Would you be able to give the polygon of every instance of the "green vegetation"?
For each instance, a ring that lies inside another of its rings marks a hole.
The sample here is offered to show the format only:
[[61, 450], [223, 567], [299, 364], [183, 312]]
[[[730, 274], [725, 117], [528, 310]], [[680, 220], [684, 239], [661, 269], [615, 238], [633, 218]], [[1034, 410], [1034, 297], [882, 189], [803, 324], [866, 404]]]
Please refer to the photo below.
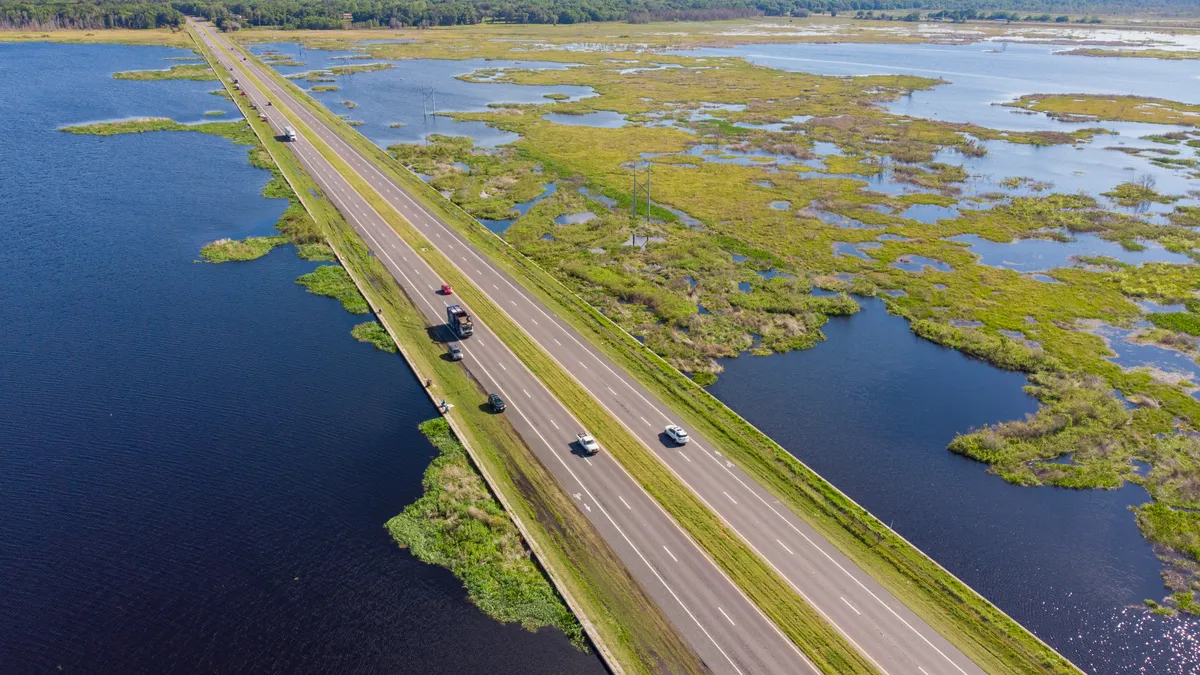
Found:
[[1096, 57], [1147, 58], [1170, 60], [1191, 60], [1200, 59], [1200, 52], [1193, 51], [1155, 49], [1113, 49], [1091, 48], [1077, 48], [1055, 53], [1062, 55], [1074, 55]]
[[1036, 94], [1024, 96], [1006, 105], [1044, 113], [1052, 117], [1066, 121], [1110, 120], [1193, 126], [1200, 126], [1200, 105], [1192, 105], [1163, 99], [1133, 96], [1111, 96], [1087, 94], [1057, 94], [1053, 95]]
[[217, 263], [236, 261], [240, 262], [252, 260], [262, 257], [275, 247], [287, 243], [287, 238], [282, 236], [251, 237], [241, 240], [234, 240], [226, 238], [214, 241], [201, 248], [200, 253], [208, 262]]
[[1153, 313], [1147, 317], [1150, 322], [1161, 328], [1193, 335], [1200, 336], [1200, 315], [1189, 312], [1176, 312], [1174, 313]]
[[347, 108], [352, 109], [358, 107], [358, 104], [352, 101], [348, 100], [344, 100], [340, 102]]
[[1112, 190], [1102, 194], [1113, 199], [1113, 201], [1122, 206], [1133, 207], [1150, 202], [1154, 202], [1167, 204], [1177, 201], [1182, 197], [1176, 196], [1162, 195], [1155, 190], [1152, 183], [1147, 181], [1139, 182], [1132, 182], [1128, 181], [1118, 185]]
[[217, 117], [226, 115], [226, 111], [216, 110], [212, 110], [208, 111], [205, 111], [204, 116], [209, 117]]
[[340, 90], [340, 87], [336, 85], [316, 85], [311, 87], [310, 91], [316, 93], [331, 92]]
[[309, 273], [297, 278], [296, 283], [303, 285], [310, 293], [327, 296], [339, 300], [348, 311], [354, 314], [365, 314], [371, 311], [366, 301], [358, 290], [353, 281], [342, 267], [338, 265], [324, 265]]
[[[610, 658], [630, 673], [668, 672], [697, 674], [706, 670], [656, 605], [632, 579], [615, 554], [502, 416], [489, 415], [475, 406], [460, 405], [451, 414], [481, 470], [498, 492], [510, 514], [520, 523], [532, 547], [572, 605], [583, 610], [584, 621]], [[426, 321], [388, 273], [301, 168], [289, 149], [274, 139], [270, 129], [251, 118], [265, 146], [316, 221], [391, 330], [399, 338], [407, 359], [419, 376], [428, 375], [436, 382], [437, 392], [454, 400], [483, 400], [483, 391], [459, 365], [444, 360], [439, 346], [427, 340]]]
[[443, 418], [435, 418], [421, 424], [421, 430], [440, 452], [427, 469], [423, 478], [424, 495], [385, 525], [393, 538], [420, 560], [448, 568], [463, 582], [472, 601], [490, 616], [504, 622], [519, 622], [530, 631], [548, 625], [560, 628], [579, 648], [587, 648], [582, 627], [564, 604], [522, 543], [518, 530], [489, 492], [483, 480], [471, 464], [465, 451]]
[[352, 329], [351, 334], [359, 341], [373, 344], [376, 348], [386, 352], [393, 353], [397, 353], [397, 348], [394, 341], [383, 326], [376, 321], [370, 321], [358, 324]]
[[[792, 508], [871, 573], [990, 672], [1027, 672], [1031, 670], [1048, 670], [1054, 672], [1075, 672], [1072, 667], [982, 598], [956, 580], [798, 462], [786, 452], [673, 369], [615, 328], [609, 320], [547, 274], [543, 269], [496, 238], [439, 197], [435, 190], [394, 165], [376, 148], [346, 127], [338, 127], [336, 116], [311, 100], [303, 102], [315, 114], [339, 128], [345, 138], [369, 156], [375, 157], [382, 168], [415, 193], [423, 196], [428, 207], [454, 225], [516, 278], [520, 279], [538, 296], [600, 346], [607, 354], [644, 382], [675, 409], [687, 424], [706, 434], [732, 459], [744, 467]], [[814, 200], [825, 187], [845, 185], [847, 200], [857, 192], [861, 183], [852, 179], [811, 178], [807, 184], [799, 178], [791, 179], [787, 171], [769, 174], [752, 167], [723, 164], [697, 163], [691, 168], [681, 168], [677, 181], [667, 180], [671, 167], [664, 163], [655, 167], [656, 190], [662, 188], [671, 195], [664, 203], [686, 208], [709, 228], [720, 227], [712, 241], [723, 250], [755, 253], [755, 261], [774, 262], [786, 260], [783, 256], [803, 256], [804, 262], [828, 259], [828, 254], [814, 254], [822, 249], [828, 251], [825, 242], [854, 233], [846, 230], [824, 233], [829, 239], [816, 239], [820, 246], [809, 246], [815, 240], [801, 229], [794, 229], [781, 220], [781, 216], [793, 216], [790, 212], [773, 212], [767, 205], [768, 201], [790, 194], [793, 186], [809, 190], [807, 200]], [[631, 126], [618, 129], [598, 129], [557, 125], [552, 129], [545, 129], [538, 114], [526, 114], [525, 108], [509, 108], [481, 114], [477, 117], [504, 128], [517, 128], [526, 135], [516, 146], [524, 156], [541, 162], [545, 170], [559, 176], [561, 193], [563, 177], [581, 174], [593, 179], [588, 182], [593, 194], [600, 193], [618, 200], [618, 206], [629, 203], [627, 189], [628, 174], [618, 167], [630, 157], [626, 148], [635, 147], [647, 151], [680, 152], [690, 141], [688, 135], [666, 129], [653, 129]], [[943, 278], [940, 272], [917, 275], [887, 271], [886, 266], [873, 266], [866, 277], [871, 280], [862, 290], [876, 288], [876, 282], [885, 288], [916, 286], [926, 289], [922, 296], [928, 295], [935, 283]], [[775, 186], [780, 179], [788, 182], [786, 191], [775, 188], [751, 189], [754, 199], [741, 201], [746, 214], [731, 214], [719, 201], [732, 189], [746, 190], [742, 186], [751, 181], [770, 181]], [[745, 90], [748, 82], [746, 77], [734, 78], [736, 86], [722, 84], [704, 88], [700, 96], [720, 96], [719, 102], [743, 93], [726, 94], [721, 92]], [[934, 237], [939, 252], [960, 262], [964, 269], [972, 268], [973, 258], [963, 252], [961, 247]], [[881, 262], [888, 262], [904, 252], [918, 250], [913, 243], [888, 242], [879, 258]], [[1010, 287], [1015, 274], [993, 275], [986, 267], [972, 272], [990, 278], [980, 279], [980, 283], [991, 289], [1002, 280]], [[658, 226], [668, 237], [684, 235], [699, 237], [703, 233], [675, 225]], [[559, 389], [560, 383], [547, 381], [557, 394], [577, 411], [571, 392]], [[856, 80], [853, 85], [870, 87], [894, 83], [896, 78], [869, 79], [860, 85]], [[1031, 285], [1038, 282], [1018, 282], [1014, 290], [1021, 298], [1029, 298]], [[675, 503], [673, 494], [665, 496], [661, 493], [657, 495], [664, 504], [674, 504], [675, 508], [686, 512], [686, 501]], [[1136, 308], [1118, 295], [1117, 306], [1124, 312], [1136, 313]], [[537, 204], [514, 228], [533, 215], [557, 196]], [[635, 450], [621, 455], [622, 462], [639, 463]], [[829, 105], [838, 103], [836, 97], [814, 99], [814, 105]], [[495, 328], [504, 331], [503, 319], [483, 316]], [[580, 79], [553, 83], [592, 83], [582, 68]], [[822, 231], [815, 219], [803, 223], [808, 231]], [[951, 125], [951, 133], [944, 136], [953, 144], [962, 139]], [[637, 96], [625, 96], [631, 106], [646, 106]], [[668, 70], [649, 72], [652, 77], [674, 77]], [[536, 355], [513, 346], [522, 358], [537, 359]], [[775, 614], [780, 625], [803, 625]], [[869, 195], [865, 201], [883, 200], [886, 205], [891, 201], [890, 197]], [[823, 285], [835, 269], [825, 265], [829, 272], [816, 278]], [[653, 467], [635, 466], [634, 475], [653, 471]], [[603, 98], [593, 101], [598, 109], [611, 109]], [[769, 612], [779, 610], [779, 602], [764, 602]], [[812, 84], [824, 86], [837, 80], [817, 78]], [[758, 229], [755, 220], [765, 214], [770, 220]], [[604, 434], [606, 447], [616, 447], [605, 432], [593, 429], [598, 434]], [[686, 101], [688, 86], [681, 86], [677, 96]], [[681, 522], [692, 521], [692, 514], [676, 514]], [[852, 213], [868, 218], [873, 210], [863, 209]], [[762, 69], [762, 73], [777, 77], [792, 76]], [[503, 331], [506, 341], [511, 337], [514, 344], [522, 338]], [[901, 209], [912, 201], [897, 201], [892, 208]], [[736, 578], [746, 585], [745, 567]], [[1016, 140], [1052, 140], [1047, 138], [1028, 136]], [[737, 223], [721, 223], [731, 215], [738, 217]], [[938, 125], [932, 123], [927, 131], [940, 133]], [[856, 266], [863, 265], [855, 259], [841, 262]], [[439, 269], [439, 273], [453, 277], [453, 271]], [[895, 245], [901, 249], [893, 254], [886, 250]], [[481, 302], [467, 298], [477, 310]], [[538, 373], [553, 372], [536, 365]], [[713, 207], [711, 216], [705, 217], [709, 204]], [[792, 207], [806, 202], [797, 197]], [[604, 58], [615, 58], [612, 52], [604, 52]], [[792, 247], [777, 253], [781, 244]], [[904, 221], [905, 227], [917, 227], [910, 221]], [[545, 76], [520, 74], [520, 78]], [[651, 244], [646, 250], [650, 253], [656, 249]], [[863, 267], [853, 267], [854, 271], [863, 272]], [[704, 271], [703, 267], [693, 265], [693, 269]], [[562, 229], [555, 230], [556, 241]], [[764, 92], [771, 90], [764, 81]], [[730, 567], [741, 567], [741, 560]], [[668, 238], [667, 250], [673, 246]], [[875, 216], [886, 215], [874, 210]], [[558, 214], [552, 211], [542, 217]], [[1100, 307], [1112, 306], [1101, 302]], [[403, 234], [404, 226], [397, 225]], [[707, 545], [712, 543], [701, 536]]]
[[218, 78], [207, 65], [189, 64], [180, 64], [164, 70], [150, 70], [117, 72], [112, 75], [116, 79], [146, 81], [175, 80], [213, 81]]

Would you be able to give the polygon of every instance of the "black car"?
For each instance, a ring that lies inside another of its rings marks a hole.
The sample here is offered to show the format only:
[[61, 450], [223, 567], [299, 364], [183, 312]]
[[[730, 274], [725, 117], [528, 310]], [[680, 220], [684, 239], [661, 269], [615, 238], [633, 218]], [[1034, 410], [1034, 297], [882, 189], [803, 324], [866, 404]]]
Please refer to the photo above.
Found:
[[488, 395], [488, 401], [494, 413], [499, 413], [505, 411], [506, 405], [503, 399], [498, 394], [492, 393]]
[[460, 361], [463, 357], [463, 353], [458, 343], [453, 342], [448, 345], [448, 355], [451, 361]]

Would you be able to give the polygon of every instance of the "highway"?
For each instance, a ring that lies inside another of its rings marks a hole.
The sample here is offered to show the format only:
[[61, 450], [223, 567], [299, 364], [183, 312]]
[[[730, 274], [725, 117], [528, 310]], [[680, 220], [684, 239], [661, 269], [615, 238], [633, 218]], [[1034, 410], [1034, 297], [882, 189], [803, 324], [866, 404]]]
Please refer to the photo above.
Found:
[[[606, 453], [584, 458], [574, 446], [576, 432], [584, 428], [473, 312], [474, 336], [461, 341], [464, 365], [489, 391], [499, 393], [509, 405], [506, 413], [515, 428], [564, 488], [705, 663], [714, 673], [814, 673], [819, 672], [638, 484]], [[440, 295], [440, 278], [301, 134], [291, 147], [310, 175], [406, 291], [433, 326], [446, 323], [446, 305], [459, 304], [470, 309], [459, 297]], [[206, 42], [264, 114], [275, 131], [281, 133], [288, 122], [240, 72], [241, 62], [231, 60], [228, 53], [218, 48], [206, 26], [197, 25]], [[458, 405], [480, 405], [481, 401], [449, 401]]]
[[[248, 69], [257, 74], [279, 106], [283, 104], [515, 321], [518, 325], [637, 437], [695, 494], [884, 674], [973, 675], [983, 671], [749, 476], [693, 431], [690, 444], [677, 448], [662, 436], [663, 426], [674, 421], [664, 404], [435, 216], [322, 121], [293, 100], [294, 93], [271, 79], [255, 61], [228, 60], [230, 54], [217, 50], [233, 73]], [[797, 651], [760, 615], [713, 564], [641, 490], [619, 465], [602, 454], [588, 461], [570, 454], [565, 447], [579, 425], [486, 329], [466, 342], [473, 373], [490, 386], [504, 389], [506, 399], [521, 406], [513, 420], [532, 447], [539, 438], [554, 457], [542, 456], [548, 468], [565, 461], [570, 467], [567, 478], [556, 474], [570, 493], [582, 492], [581, 504], [638, 578], [714, 670], [734, 672], [804, 672], [808, 667]], [[434, 324], [444, 322], [443, 300], [430, 292], [440, 283], [395, 233], [302, 139], [294, 147], [330, 196], [341, 200], [338, 204], [405, 287], [435, 306], [429, 315]], [[223, 38], [200, 26], [209, 47], [228, 48]], [[593, 513], [602, 510], [613, 522], [603, 528]], [[656, 571], [650, 581], [643, 571], [648, 565]], [[625, 550], [617, 545], [622, 538], [628, 539]], [[261, 103], [263, 92], [251, 92]]]

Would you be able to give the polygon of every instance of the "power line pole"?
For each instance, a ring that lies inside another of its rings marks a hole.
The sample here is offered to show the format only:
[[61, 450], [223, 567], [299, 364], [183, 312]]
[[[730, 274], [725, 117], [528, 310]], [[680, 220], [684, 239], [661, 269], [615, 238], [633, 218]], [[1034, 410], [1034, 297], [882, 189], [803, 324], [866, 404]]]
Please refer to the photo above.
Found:
[[651, 171], [652, 165], [648, 162], [646, 163], [644, 180], [639, 182], [637, 163], [633, 163], [633, 197], [631, 214], [632, 240], [633, 245], [636, 245], [638, 206], [638, 201], [639, 195], [644, 193], [645, 209], [645, 219], [649, 223], [651, 210]]
[[436, 115], [436, 90], [431, 86], [425, 86], [421, 88], [423, 100], [423, 116]]

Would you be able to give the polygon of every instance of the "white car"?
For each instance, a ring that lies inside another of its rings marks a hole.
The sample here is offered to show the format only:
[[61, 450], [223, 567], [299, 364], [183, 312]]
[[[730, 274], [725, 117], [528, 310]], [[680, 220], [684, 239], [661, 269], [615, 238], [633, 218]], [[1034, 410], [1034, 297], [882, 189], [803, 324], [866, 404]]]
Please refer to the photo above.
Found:
[[595, 455], [600, 451], [600, 447], [597, 441], [589, 434], [585, 432], [577, 434], [577, 440], [580, 446], [587, 455]]
[[680, 445], [687, 444], [690, 440], [690, 438], [685, 430], [678, 426], [677, 425], [669, 424], [664, 429], [665, 434], [671, 438], [676, 443]]

